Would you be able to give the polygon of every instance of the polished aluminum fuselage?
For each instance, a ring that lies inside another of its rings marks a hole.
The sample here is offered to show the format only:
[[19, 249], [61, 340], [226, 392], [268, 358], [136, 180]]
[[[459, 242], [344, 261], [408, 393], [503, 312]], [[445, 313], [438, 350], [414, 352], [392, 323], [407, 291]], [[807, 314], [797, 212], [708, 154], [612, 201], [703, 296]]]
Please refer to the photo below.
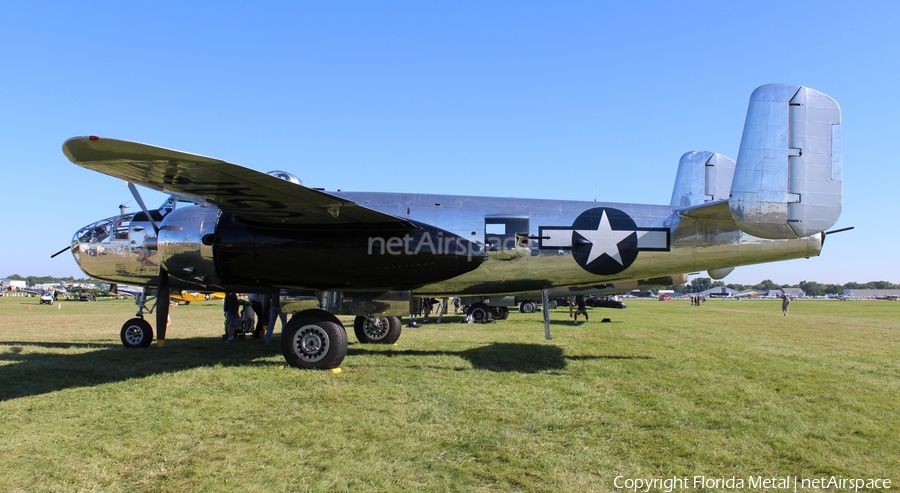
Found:
[[[451, 294], [485, 294], [519, 292], [565, 286], [586, 288], [620, 281], [646, 279], [681, 273], [815, 256], [821, 252], [822, 243], [820, 235], [790, 240], [771, 240], [754, 237], [743, 232], [730, 220], [698, 220], [679, 216], [676, 209], [669, 206], [575, 201], [413, 194], [367, 193], [339, 193], [338, 195], [383, 212], [437, 225], [457, 235], [485, 241], [485, 218], [520, 217], [529, 219], [530, 253], [503, 261], [490, 256], [478, 269], [458, 277], [418, 288], [416, 293], [426, 295]], [[583, 211], [598, 207], [612, 207], [627, 213], [639, 227], [667, 228], [670, 232], [671, 244], [669, 251], [641, 251], [632, 265], [620, 273], [606, 276], [595, 275], [581, 268], [568, 252], [539, 249], [537, 238], [540, 226], [570, 226]]]
[[756, 89], [751, 96], [737, 160], [702, 150], [681, 156], [670, 206], [419, 194], [327, 192], [308, 188], [282, 171], [267, 175], [222, 160], [134, 142], [92, 136], [71, 138], [62, 145], [65, 155], [79, 166], [205, 204], [173, 210], [159, 220], [159, 234], [151, 237], [149, 222], [134, 219], [126, 226], [120, 217], [84, 228], [73, 238], [73, 253], [85, 272], [100, 279], [133, 284], [171, 283], [173, 288], [212, 291], [272, 292], [285, 288], [327, 292], [399, 292], [426, 295], [455, 294], [481, 295], [529, 292], [565, 288], [577, 290], [705, 270], [713, 277], [725, 276], [732, 267], [819, 255], [825, 231], [836, 223], [842, 209], [841, 111], [836, 101], [822, 92], [793, 84], [767, 84]]
[[[567, 287], [585, 289], [622, 281], [646, 279], [681, 273], [815, 256], [821, 251], [822, 240], [819, 234], [796, 239], [773, 240], [754, 237], [740, 230], [729, 217], [695, 219], [679, 215], [679, 209], [672, 206], [442, 195], [352, 192], [333, 192], [338, 196], [363, 206], [405, 219], [437, 227], [482, 246], [490, 246], [493, 228], [505, 221], [516, 225], [518, 235], [516, 244], [472, 255], [473, 269], [460, 275], [435, 280], [424, 263], [422, 267], [422, 282], [414, 286], [398, 286], [419, 295], [491, 295]], [[83, 228], [73, 239], [73, 254], [83, 270], [95, 278], [130, 284], [154, 284], [161, 262], [171, 274], [173, 288], [214, 291], [253, 288], [243, 281], [238, 285], [223, 283], [229, 276], [221, 263], [212, 259], [217, 247], [205, 244], [202, 238], [218, 229], [216, 222], [221, 216], [214, 205], [182, 207], [163, 219], [160, 232], [179, 239], [160, 246], [160, 251], [145, 248], [145, 241], [155, 235], [149, 222], [131, 221], [131, 215], [105, 220]], [[668, 243], [665, 249], [639, 252], [633, 262], [619, 273], [600, 275], [590, 272], [576, 262], [570, 250], [541, 247], [542, 228], [570, 228], [585, 211], [603, 207], [616, 209], [627, 214], [638, 228], [668, 230]], [[328, 286], [328, 279], [297, 277], [268, 287], [306, 289], [340, 289], [362, 291], [385, 288], [384, 281], [374, 287], [359, 281], [357, 285]], [[306, 255], [302, 248], [289, 254], [281, 251], [278, 261], [286, 265]], [[84, 234], [103, 225], [118, 228], [118, 234]], [[341, 270], [341, 256], [349, 253], [335, 249], [334, 272]], [[353, 255], [384, 255], [371, 249]], [[253, 255], [266, 256], [265, 246]]]

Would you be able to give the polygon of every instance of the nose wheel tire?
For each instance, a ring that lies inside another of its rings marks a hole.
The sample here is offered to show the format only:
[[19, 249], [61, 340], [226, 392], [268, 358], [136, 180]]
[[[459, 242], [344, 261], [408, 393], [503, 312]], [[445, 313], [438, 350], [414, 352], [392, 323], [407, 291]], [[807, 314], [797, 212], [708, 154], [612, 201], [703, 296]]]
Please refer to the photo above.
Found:
[[127, 321], [122, 327], [120, 334], [123, 345], [127, 348], [147, 348], [151, 345], [153, 338], [153, 332], [152, 328], [148, 322], [141, 318], [134, 318]]
[[379, 316], [373, 317], [357, 316], [354, 322], [354, 332], [359, 342], [364, 343], [392, 344], [398, 340], [401, 334], [402, 328], [402, 324], [399, 317], [389, 317]]
[[283, 330], [281, 339], [283, 354], [288, 364], [295, 367], [305, 369], [330, 369], [337, 368], [346, 356], [347, 350], [347, 337], [345, 329], [338, 319], [326, 311], [320, 310], [308, 310], [293, 316]]

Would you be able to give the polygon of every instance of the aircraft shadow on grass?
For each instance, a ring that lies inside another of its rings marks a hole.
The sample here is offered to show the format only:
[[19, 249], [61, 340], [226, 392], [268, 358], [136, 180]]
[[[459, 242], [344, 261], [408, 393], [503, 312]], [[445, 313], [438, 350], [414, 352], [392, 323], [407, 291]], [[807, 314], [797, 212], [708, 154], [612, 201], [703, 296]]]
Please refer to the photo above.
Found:
[[406, 350], [372, 351], [370, 346], [353, 345], [348, 350], [348, 355], [362, 355], [391, 357], [408, 356], [458, 356], [470, 362], [475, 369], [499, 372], [534, 373], [564, 369], [569, 361], [608, 359], [649, 359], [649, 357], [616, 355], [566, 356], [561, 348], [552, 345], [511, 343], [492, 343], [487, 345], [460, 351], [438, 351]]
[[[608, 318], [613, 325], [623, 323], [616, 319], [617, 310], [608, 310], [600, 309], [590, 311], [590, 321], [587, 327], [594, 327], [597, 329], [613, 327], [600, 321]], [[574, 327], [575, 325], [572, 318], [560, 312], [551, 314], [550, 325], [554, 327]], [[443, 324], [464, 324], [464, 316], [452, 314], [444, 316]], [[419, 323], [421, 327], [428, 327], [437, 326], [439, 325], [431, 322], [424, 322], [420, 320]], [[584, 319], [581, 315], [579, 319], [578, 327], [582, 327], [584, 323]], [[479, 324], [468, 324], [469, 327], [477, 328], [483, 326]], [[489, 327], [498, 322], [485, 324], [484, 327]]]
[[[616, 324], [621, 324], [621, 322], [599, 314], [591, 318], [591, 322], [586, 325], [589, 327], [593, 327], [597, 329], [605, 328], [609, 328]], [[565, 320], [550, 320], [550, 326], [567, 327], [574, 327], [575, 325], [572, 319]], [[577, 326], [582, 327], [585, 323], [582, 317], [579, 321]], [[605, 319], [610, 319], [610, 322], [600, 322]]]
[[[235, 344], [225, 344], [211, 338], [189, 338], [175, 341], [164, 349], [153, 347], [146, 350], [126, 349], [120, 346], [77, 343], [55, 343], [4, 341], [0, 347], [0, 401], [48, 393], [72, 388], [87, 387], [191, 369], [219, 365], [229, 367], [270, 366], [277, 364], [265, 359], [281, 355], [280, 342], [277, 338], [270, 346], [256, 340], [248, 340]], [[538, 344], [495, 343], [459, 351], [401, 350], [358, 344], [350, 345], [347, 354], [390, 357], [417, 356], [457, 356], [470, 362], [475, 369], [499, 372], [535, 373], [564, 369], [569, 361], [596, 359], [648, 359], [642, 356], [594, 355], [565, 356], [561, 348], [552, 345]], [[57, 349], [70, 348], [96, 350], [73, 354], [30, 353], [24, 350], [28, 347]]]

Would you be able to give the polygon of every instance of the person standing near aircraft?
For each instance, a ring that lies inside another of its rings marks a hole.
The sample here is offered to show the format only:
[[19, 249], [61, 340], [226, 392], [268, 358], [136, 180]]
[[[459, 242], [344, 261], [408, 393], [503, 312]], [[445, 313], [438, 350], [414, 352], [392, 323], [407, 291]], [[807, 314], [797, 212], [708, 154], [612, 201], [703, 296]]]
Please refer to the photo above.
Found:
[[788, 313], [791, 300], [789, 296], [787, 294], [783, 294], [782, 297], [782, 306], [783, 316], [787, 316]]
[[236, 293], [228, 292], [224, 300], [224, 305], [223, 309], [225, 314], [226, 336], [226, 342], [231, 343], [237, 341], [235, 334], [237, 329], [241, 322], [239, 314], [239, 305]]
[[255, 321], [250, 321], [256, 324], [252, 333], [252, 338], [258, 339], [264, 330], [263, 326], [267, 322], [268, 318], [265, 308], [265, 302], [266, 294], [250, 293], [248, 296], [252, 310], [255, 315]]
[[589, 323], [589, 318], [584, 299], [584, 295], [576, 295], [575, 299], [577, 307], [576, 311], [574, 313], [574, 324], [577, 325], [578, 323], [577, 318], [579, 314], [584, 315], [585, 319], [585, 323]]
[[286, 314], [281, 311], [280, 302], [280, 295], [277, 293], [271, 295], [269, 302], [269, 312], [268, 325], [265, 334], [265, 343], [270, 344], [272, 340], [272, 337], [276, 320], [280, 317], [282, 325], [282, 331], [286, 323]]
[[428, 318], [432, 312], [434, 299], [432, 298], [422, 298], [422, 309], [424, 316], [423, 322], [429, 322]]

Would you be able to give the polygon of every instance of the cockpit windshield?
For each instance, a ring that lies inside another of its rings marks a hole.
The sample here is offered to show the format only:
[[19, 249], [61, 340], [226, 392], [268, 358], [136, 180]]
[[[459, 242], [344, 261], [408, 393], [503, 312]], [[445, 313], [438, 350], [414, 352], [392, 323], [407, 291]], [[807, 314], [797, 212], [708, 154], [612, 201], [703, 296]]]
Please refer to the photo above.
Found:
[[[76, 233], [74, 238], [77, 242], [84, 243], [93, 243], [100, 242], [108, 238], [112, 229], [115, 236], [124, 233], [124, 238], [127, 238], [128, 232], [128, 228], [127, 223], [130, 223], [130, 215], [102, 220], [87, 226], [81, 229]], [[120, 219], [127, 218], [126, 224], [122, 231], [118, 230], [115, 225]]]
[[[144, 224], [133, 224], [137, 223], [149, 223], [148, 214], [158, 226], [168, 214], [174, 210], [179, 202], [184, 202], [184, 199], [172, 195], [157, 209], [146, 212], [141, 211], [129, 214], [125, 214], [101, 220], [80, 229], [73, 237], [73, 242], [95, 244], [119, 240], [136, 240], [129, 236], [133, 226], [134, 231], [149, 231], [151, 235], [154, 231]], [[139, 242], [143, 239], [138, 237]]]
[[[147, 214], [141, 211], [136, 213], [117, 216], [105, 219], [86, 226], [77, 231], [72, 240], [78, 243], [98, 243], [113, 240], [128, 240], [132, 223], [148, 222]], [[149, 211], [151, 217], [157, 224], [161, 223], [163, 219], [171, 210], [162, 209]]]

